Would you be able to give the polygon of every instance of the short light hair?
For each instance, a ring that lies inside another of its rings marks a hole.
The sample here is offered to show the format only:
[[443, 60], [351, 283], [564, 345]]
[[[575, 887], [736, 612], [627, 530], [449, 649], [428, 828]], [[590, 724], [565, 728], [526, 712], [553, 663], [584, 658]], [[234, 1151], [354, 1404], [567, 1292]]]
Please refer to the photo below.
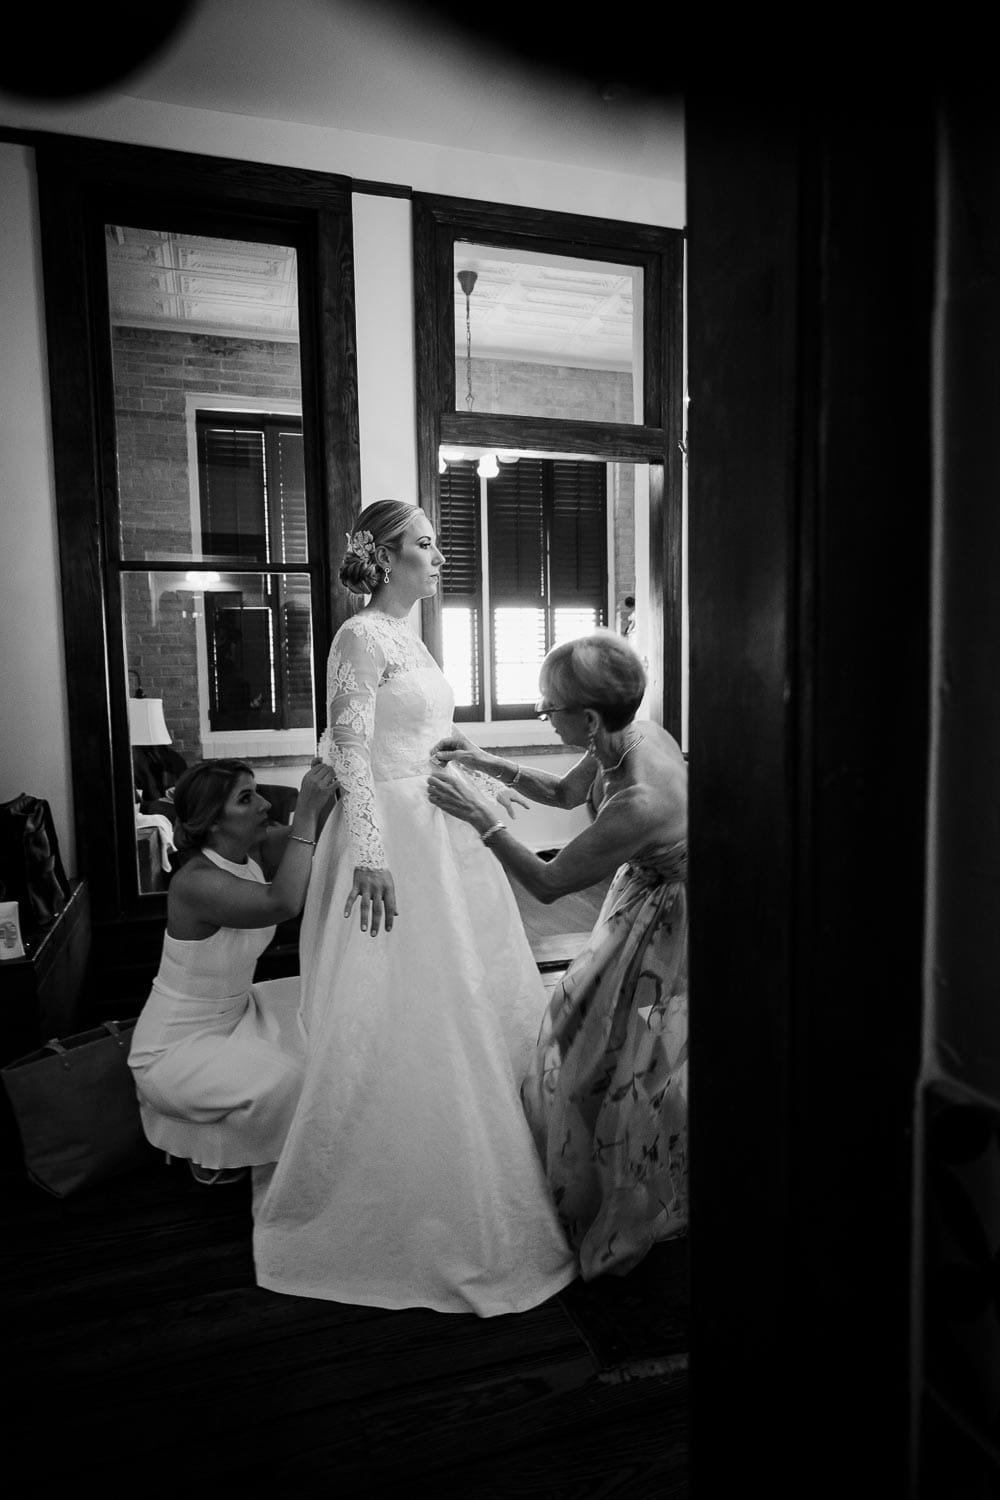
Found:
[[607, 628], [603, 628], [553, 648], [544, 658], [540, 672], [540, 683], [545, 682], [547, 694], [563, 706], [596, 709], [608, 731], [615, 731], [625, 727], [634, 717], [646, 692], [647, 678], [641, 659], [624, 638]]

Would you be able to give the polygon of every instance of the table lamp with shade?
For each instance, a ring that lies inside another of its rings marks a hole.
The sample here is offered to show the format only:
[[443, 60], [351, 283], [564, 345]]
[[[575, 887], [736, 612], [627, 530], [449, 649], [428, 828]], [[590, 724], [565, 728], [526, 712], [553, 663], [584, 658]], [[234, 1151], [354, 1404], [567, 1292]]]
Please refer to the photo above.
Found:
[[130, 740], [133, 747], [145, 747], [171, 744], [172, 740], [163, 715], [163, 699], [142, 697], [128, 699]]
[[168, 749], [172, 744], [172, 738], [164, 718], [163, 699], [145, 697], [128, 699], [130, 741], [132, 745], [134, 776], [141, 804], [151, 804], [164, 799], [184, 766], [183, 758]]

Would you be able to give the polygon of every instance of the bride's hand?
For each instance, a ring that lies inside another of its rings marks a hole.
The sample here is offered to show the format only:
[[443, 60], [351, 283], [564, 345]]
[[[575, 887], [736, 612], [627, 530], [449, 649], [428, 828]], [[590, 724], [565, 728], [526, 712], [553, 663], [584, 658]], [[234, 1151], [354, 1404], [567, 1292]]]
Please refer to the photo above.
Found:
[[352, 889], [349, 894], [344, 913], [345, 918], [349, 918], [356, 900], [360, 899], [360, 927], [363, 932], [370, 927], [371, 936], [376, 936], [384, 922], [385, 932], [391, 931], [397, 910], [393, 879], [388, 869], [367, 869], [355, 867]]

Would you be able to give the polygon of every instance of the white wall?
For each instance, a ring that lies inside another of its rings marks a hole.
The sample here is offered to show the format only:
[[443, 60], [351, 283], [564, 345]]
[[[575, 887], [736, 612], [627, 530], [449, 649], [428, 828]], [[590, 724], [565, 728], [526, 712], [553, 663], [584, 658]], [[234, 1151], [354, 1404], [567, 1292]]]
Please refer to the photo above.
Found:
[[47, 376], [39, 242], [32, 152], [22, 147], [0, 146], [0, 302], [3, 332], [0, 351], [0, 802], [26, 791], [50, 802], [66, 873], [75, 874], [75, 841], [71, 808], [71, 777], [51, 437], [48, 417]]
[[382, 498], [416, 499], [417, 489], [416, 401], [410, 204], [407, 200], [355, 193], [352, 204], [354, 228], [359, 420], [362, 502], [366, 505]]
[[684, 226], [684, 183], [680, 180], [589, 170], [580, 166], [363, 134], [356, 132], [177, 106], [122, 96], [110, 96], [106, 102], [68, 108], [24, 104], [0, 93], [0, 125], [61, 133], [347, 175], [355, 179], [407, 186], [419, 191], [672, 227]]

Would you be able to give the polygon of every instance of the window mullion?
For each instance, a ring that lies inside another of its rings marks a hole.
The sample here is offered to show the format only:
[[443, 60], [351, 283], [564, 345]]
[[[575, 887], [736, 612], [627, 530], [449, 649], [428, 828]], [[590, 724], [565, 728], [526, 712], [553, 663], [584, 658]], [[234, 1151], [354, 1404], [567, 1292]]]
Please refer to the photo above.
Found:
[[493, 667], [494, 633], [489, 567], [491, 542], [489, 527], [488, 480], [480, 477], [478, 481], [478, 493], [481, 543], [479, 565], [479, 577], [482, 603], [481, 608], [480, 656], [481, 672], [481, 705], [484, 722], [491, 722], [493, 718], [494, 672]]
[[551, 460], [542, 460], [542, 507], [544, 546], [543, 606], [545, 625], [544, 644], [546, 653], [553, 647], [555, 631], [554, 603], [552, 592], [552, 557], [554, 498], [554, 466]]

